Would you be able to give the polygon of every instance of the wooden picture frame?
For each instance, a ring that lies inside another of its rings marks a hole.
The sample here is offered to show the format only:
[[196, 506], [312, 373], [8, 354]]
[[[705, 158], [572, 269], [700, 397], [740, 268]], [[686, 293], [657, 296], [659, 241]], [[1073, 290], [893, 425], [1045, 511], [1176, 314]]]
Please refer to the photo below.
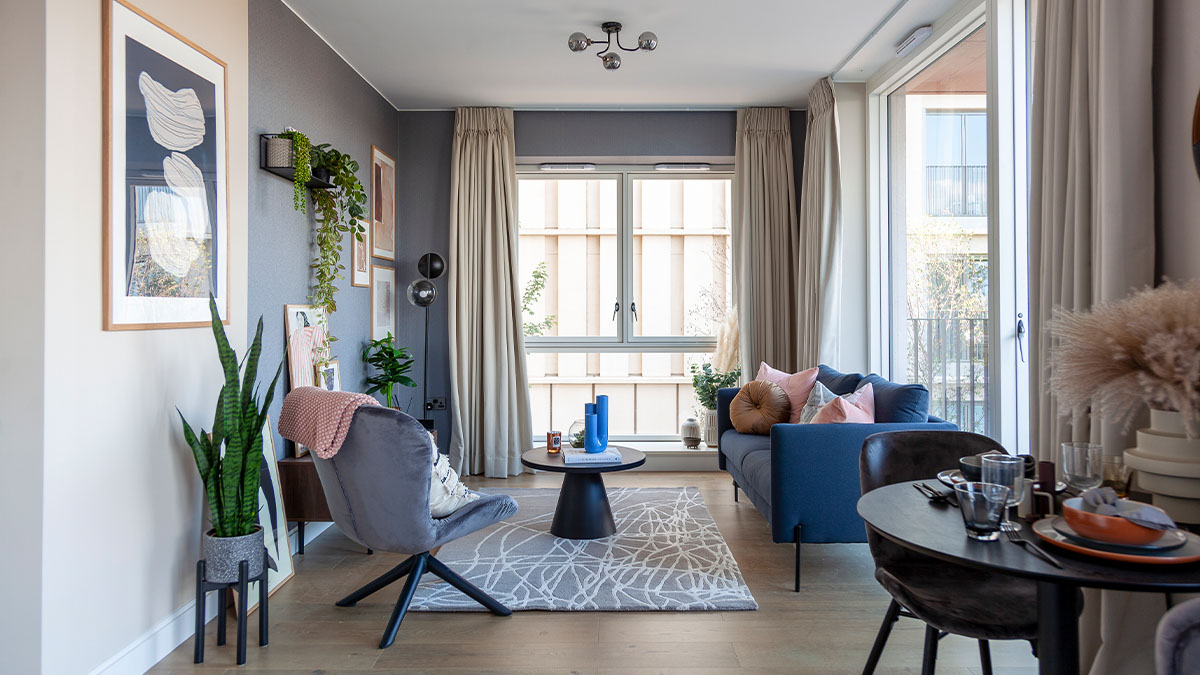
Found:
[[368, 288], [371, 286], [372, 242], [371, 238], [373, 227], [371, 223], [361, 223], [365, 230], [362, 234], [362, 241], [358, 240], [352, 232], [352, 251], [351, 286]]
[[394, 268], [372, 264], [372, 277], [370, 315], [371, 326], [370, 339], [374, 340], [383, 339], [389, 334], [395, 335], [396, 293]]
[[395, 160], [376, 146], [371, 145], [371, 221], [370, 225], [372, 252], [374, 257], [392, 261], [396, 260], [395, 169]]
[[102, 71], [103, 121], [103, 154], [102, 313], [104, 330], [139, 330], [212, 326], [208, 294], [213, 294], [223, 323], [229, 324], [230, 270], [227, 80], [227, 63], [125, 0], [103, 0]]
[[340, 379], [340, 367], [337, 359], [332, 359], [314, 366], [314, 374], [315, 386], [330, 391], [342, 391]]

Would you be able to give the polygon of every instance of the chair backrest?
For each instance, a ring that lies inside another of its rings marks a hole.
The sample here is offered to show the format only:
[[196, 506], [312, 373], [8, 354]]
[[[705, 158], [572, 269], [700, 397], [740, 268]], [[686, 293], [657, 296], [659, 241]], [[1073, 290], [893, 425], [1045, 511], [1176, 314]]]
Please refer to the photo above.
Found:
[[429, 508], [433, 447], [428, 433], [417, 420], [399, 411], [384, 407], [362, 406], [355, 412], [345, 440], [337, 453], [330, 459], [313, 458], [330, 511], [335, 523], [348, 537], [366, 547], [383, 551], [411, 554], [427, 551], [435, 540], [436, 530]]
[[[884, 486], [907, 481], [925, 480], [937, 484], [935, 477], [941, 470], [958, 468], [959, 457], [997, 450], [1004, 452], [1004, 448], [991, 438], [974, 433], [957, 431], [897, 431], [874, 434], [865, 440], [859, 460], [861, 494]], [[884, 567], [901, 559], [915, 555], [879, 535], [867, 527], [867, 537], [869, 546], [877, 566]]]

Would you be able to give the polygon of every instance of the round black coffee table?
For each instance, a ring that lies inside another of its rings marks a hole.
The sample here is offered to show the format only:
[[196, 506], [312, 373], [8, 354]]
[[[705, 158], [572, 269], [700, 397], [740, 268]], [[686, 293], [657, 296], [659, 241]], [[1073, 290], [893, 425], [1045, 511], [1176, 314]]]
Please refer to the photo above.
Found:
[[609, 444], [621, 452], [621, 462], [599, 465], [569, 466], [564, 463], [562, 454], [548, 454], [543, 446], [527, 451], [521, 457], [522, 464], [532, 469], [557, 472], [565, 474], [550, 532], [558, 537], [572, 539], [595, 539], [610, 536], [615, 532], [615, 525], [602, 477], [603, 473], [635, 468], [645, 463], [646, 455], [635, 449]]

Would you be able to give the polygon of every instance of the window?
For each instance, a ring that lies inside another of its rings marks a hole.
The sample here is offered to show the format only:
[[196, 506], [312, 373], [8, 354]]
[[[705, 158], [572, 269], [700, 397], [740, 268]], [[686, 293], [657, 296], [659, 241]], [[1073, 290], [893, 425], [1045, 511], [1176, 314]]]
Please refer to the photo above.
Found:
[[717, 331], [731, 306], [730, 233], [731, 174], [713, 171], [701, 173], [659, 172], [646, 167], [616, 167], [583, 174], [520, 170], [518, 180], [519, 263], [524, 327], [529, 358], [534, 430], [555, 429], [565, 432], [582, 414], [582, 404], [600, 393], [611, 396], [611, 437], [674, 437], [683, 418], [695, 415], [698, 408], [691, 385], [690, 365], [703, 362], [715, 347]]
[[982, 111], [956, 112], [925, 109], [925, 155], [926, 215], [933, 217], [983, 217], [987, 216], [986, 133], [986, 113]]

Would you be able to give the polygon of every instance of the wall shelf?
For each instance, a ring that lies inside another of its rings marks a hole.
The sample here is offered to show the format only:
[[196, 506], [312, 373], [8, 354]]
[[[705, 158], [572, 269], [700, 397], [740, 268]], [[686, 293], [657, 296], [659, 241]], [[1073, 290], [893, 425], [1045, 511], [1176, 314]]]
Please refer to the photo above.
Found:
[[[267, 165], [267, 140], [276, 136], [275, 134], [260, 134], [260, 168], [287, 180], [293, 183], [295, 171], [294, 167], [273, 167]], [[310, 189], [322, 189], [333, 188], [334, 184], [329, 181], [329, 173], [324, 169], [318, 168], [313, 170], [313, 175], [305, 185]]]

